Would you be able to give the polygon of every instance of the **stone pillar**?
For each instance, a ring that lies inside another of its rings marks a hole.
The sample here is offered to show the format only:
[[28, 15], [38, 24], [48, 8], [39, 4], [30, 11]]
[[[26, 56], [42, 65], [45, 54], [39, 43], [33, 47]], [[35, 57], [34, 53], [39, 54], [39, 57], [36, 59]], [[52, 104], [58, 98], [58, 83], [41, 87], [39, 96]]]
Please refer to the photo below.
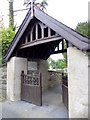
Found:
[[88, 105], [89, 103], [88, 108], [88, 117], [90, 120], [90, 57], [89, 55], [88, 64]]
[[88, 55], [87, 57], [86, 53], [82, 52], [83, 51], [76, 49], [78, 48], [73, 47], [69, 47], [67, 51], [68, 61], [68, 86], [69, 90], [68, 88], [69, 92], [68, 90], [69, 98], [69, 118], [88, 118]]
[[7, 62], [7, 99], [12, 101], [16, 101], [21, 99], [21, 71], [25, 71], [23, 72], [27, 73], [27, 59], [25, 58], [13, 57], [10, 59], [11, 60]]
[[42, 92], [43, 92], [48, 89], [48, 68], [47, 61], [43, 60], [39, 60], [39, 71], [42, 75]]

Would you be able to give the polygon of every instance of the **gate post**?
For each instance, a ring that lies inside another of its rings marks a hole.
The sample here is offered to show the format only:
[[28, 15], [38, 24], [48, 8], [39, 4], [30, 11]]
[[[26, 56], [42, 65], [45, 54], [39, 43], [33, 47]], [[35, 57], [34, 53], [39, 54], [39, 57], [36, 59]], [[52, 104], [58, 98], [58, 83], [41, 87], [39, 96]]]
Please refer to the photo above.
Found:
[[7, 99], [13, 101], [21, 100], [21, 73], [22, 69], [26, 74], [27, 72], [27, 59], [25, 58], [16, 57], [12, 57], [10, 60], [10, 61], [7, 62]]
[[69, 118], [88, 118], [88, 57], [85, 52], [83, 52], [74, 47], [69, 47], [67, 51], [68, 63], [68, 86], [69, 102]]

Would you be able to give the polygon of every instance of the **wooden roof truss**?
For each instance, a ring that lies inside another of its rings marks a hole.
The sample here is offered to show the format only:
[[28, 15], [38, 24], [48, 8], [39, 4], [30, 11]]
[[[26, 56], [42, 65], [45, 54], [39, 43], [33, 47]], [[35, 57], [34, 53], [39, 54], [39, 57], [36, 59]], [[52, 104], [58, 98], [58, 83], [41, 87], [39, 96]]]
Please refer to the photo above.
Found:
[[[72, 45], [76, 47], [81, 50], [88, 51], [86, 50], [90, 50], [90, 41], [87, 36], [81, 34], [74, 30], [70, 28], [53, 18], [47, 14], [45, 13], [39, 8], [34, 4], [33, 7], [30, 8], [18, 31], [17, 32], [5, 55], [5, 59], [8, 61], [12, 56], [24, 57], [31, 58], [35, 58], [46, 59], [52, 54], [54, 54], [66, 52], [66, 49], [64, 48], [64, 44], [66, 41], [67, 46]], [[62, 48], [60, 48], [59, 44], [61, 44], [62, 42]], [[56, 49], [57, 47], [57, 51]]]

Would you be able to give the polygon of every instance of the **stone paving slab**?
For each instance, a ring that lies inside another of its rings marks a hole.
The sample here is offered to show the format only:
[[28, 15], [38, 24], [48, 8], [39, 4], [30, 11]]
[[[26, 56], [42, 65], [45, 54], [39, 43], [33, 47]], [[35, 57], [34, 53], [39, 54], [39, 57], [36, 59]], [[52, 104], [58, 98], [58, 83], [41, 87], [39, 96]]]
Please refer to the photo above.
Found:
[[2, 107], [2, 114], [3, 118], [68, 118], [68, 112], [66, 108], [62, 102], [62, 96], [60, 90], [61, 89], [57, 87], [53, 89], [51, 89], [47, 91], [43, 94], [43, 104], [40, 108], [40, 106], [38, 106], [22, 101], [13, 102], [9, 101], [3, 102]]

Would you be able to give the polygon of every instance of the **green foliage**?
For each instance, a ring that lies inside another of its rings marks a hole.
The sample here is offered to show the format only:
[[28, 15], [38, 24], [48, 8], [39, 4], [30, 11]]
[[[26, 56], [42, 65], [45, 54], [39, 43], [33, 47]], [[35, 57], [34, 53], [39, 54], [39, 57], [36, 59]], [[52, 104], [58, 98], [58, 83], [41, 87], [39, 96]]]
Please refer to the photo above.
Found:
[[87, 53], [89, 60], [90, 58], [90, 51], [88, 51]]
[[[47, 63], [48, 61], [48, 68], [49, 70], [51, 66], [52, 69], [60, 69], [67, 68], [67, 63], [65, 59], [59, 59], [56, 61], [51, 58], [48, 58]], [[65, 53], [65, 55], [66, 55], [66, 54]]]
[[2, 62], [2, 64], [5, 63], [4, 57], [3, 59], [5, 53], [9, 46], [11, 42], [12, 41], [15, 34], [15, 30], [14, 32], [13, 29], [9, 27], [10, 28], [5, 29], [4, 26], [2, 29], [1, 27], [0, 34], [0, 62]]
[[52, 69], [56, 69], [56, 63], [52, 58], [48, 58], [47, 63], [48, 61], [48, 68], [49, 70], [51, 66]]
[[[50, 58], [46, 61], [48, 61], [48, 69], [50, 69], [50, 65], [52, 69], [60, 69], [67, 68], [67, 53], [63, 53], [62, 56], [63, 54], [63, 59], [59, 59], [56, 61], [55, 61], [51, 58]], [[66, 42], [64, 42], [64, 46], [65, 50], [67, 47], [66, 46]]]
[[67, 62], [65, 60], [61, 59], [60, 59], [56, 61], [56, 65], [58, 69], [68, 68], [67, 67]]
[[[89, 37], [90, 37], [90, 23], [84, 22], [82, 23], [78, 23], [78, 24], [75, 30]], [[90, 51], [88, 51], [87, 53], [89, 60], [90, 58]]]
[[88, 24], [89, 23], [85, 22], [80, 23], [82, 22], [78, 23], [78, 25], [77, 25], [75, 30], [81, 33], [82, 34], [89, 36], [90, 36], [88, 30], [89, 26], [88, 28]]

